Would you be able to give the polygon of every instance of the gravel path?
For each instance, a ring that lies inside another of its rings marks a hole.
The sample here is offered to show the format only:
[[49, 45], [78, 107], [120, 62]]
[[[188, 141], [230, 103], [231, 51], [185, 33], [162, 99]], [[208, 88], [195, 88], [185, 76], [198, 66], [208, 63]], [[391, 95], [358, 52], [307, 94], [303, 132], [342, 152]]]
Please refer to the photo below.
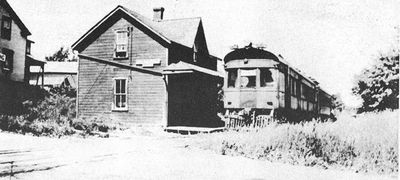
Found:
[[384, 176], [369, 176], [342, 171], [324, 170], [313, 168], [275, 163], [271, 163], [239, 157], [224, 156], [186, 146], [182, 136], [172, 135], [153, 136], [125, 135], [105, 139], [95, 138], [82, 138], [70, 137], [58, 139], [53, 138], [26, 136], [1, 132], [0, 137], [0, 178], [10, 179], [10, 162], [13, 162], [13, 175], [11, 179], [127, 179], [254, 179], [280, 179], [284, 180], [317, 179], [396, 179]]

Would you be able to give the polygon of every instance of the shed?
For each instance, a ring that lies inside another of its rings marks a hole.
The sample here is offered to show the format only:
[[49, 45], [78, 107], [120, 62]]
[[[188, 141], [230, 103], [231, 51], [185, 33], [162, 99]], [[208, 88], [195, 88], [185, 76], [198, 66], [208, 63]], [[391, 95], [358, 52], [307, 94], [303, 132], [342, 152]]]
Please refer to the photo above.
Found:
[[[75, 89], [77, 86], [77, 80], [78, 62], [46, 62], [42, 71], [41, 67], [35, 66], [31, 66], [30, 69], [30, 78], [29, 82], [31, 85], [35, 85], [42, 84], [42, 82], [44, 86], [49, 88], [54, 87], [62, 87], [60, 86], [69, 87]], [[43, 78], [39, 78], [39, 77], [43, 72]]]
[[167, 81], [168, 103], [168, 119], [170, 119], [167, 126], [179, 126], [202, 127], [218, 127], [223, 126], [223, 121], [216, 121], [217, 117], [217, 93], [218, 89], [217, 84], [221, 82], [223, 78], [219, 72], [204, 68], [180, 61], [180, 62], [172, 64], [167, 67], [163, 70], [163, 74], [167, 76], [168, 82]]

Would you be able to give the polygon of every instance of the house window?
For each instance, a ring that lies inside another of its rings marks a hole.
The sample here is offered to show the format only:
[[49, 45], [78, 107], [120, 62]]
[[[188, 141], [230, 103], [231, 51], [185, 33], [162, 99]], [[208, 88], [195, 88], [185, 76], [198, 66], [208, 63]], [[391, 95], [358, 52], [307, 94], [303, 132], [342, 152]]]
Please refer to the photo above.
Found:
[[26, 54], [30, 55], [31, 53], [31, 42], [27, 41], [26, 46]]
[[123, 58], [127, 57], [128, 39], [128, 31], [121, 30], [117, 30], [119, 31], [116, 31], [115, 48], [115, 57], [118, 58]]
[[125, 78], [118, 78], [114, 79], [114, 110], [127, 110], [127, 79]]
[[14, 51], [4, 48], [2, 50], [2, 54], [6, 55], [5, 56], [5, 59], [3, 69], [5, 70], [12, 71], [13, 69], [13, 61]]
[[2, 16], [1, 33], [1, 38], [9, 40], [11, 40], [11, 28], [12, 22], [11, 18], [6, 16]]
[[251, 69], [245, 70], [247, 69], [241, 69], [241, 75], [240, 82], [241, 88], [252, 88], [256, 87], [256, 69]]

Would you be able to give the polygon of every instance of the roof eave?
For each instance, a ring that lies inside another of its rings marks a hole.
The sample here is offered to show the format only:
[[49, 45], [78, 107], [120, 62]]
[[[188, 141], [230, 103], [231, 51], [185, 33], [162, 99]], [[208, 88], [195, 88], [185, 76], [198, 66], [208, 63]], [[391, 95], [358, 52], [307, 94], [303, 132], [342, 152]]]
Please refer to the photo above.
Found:
[[20, 26], [21, 30], [21, 34], [26, 36], [32, 35], [28, 28], [25, 25], [13, 9], [10, 5], [6, 0], [2, 1], [0, 1], [5, 7], [6, 11], [7, 9], [11, 15], [15, 18], [16, 24]]
[[113, 15], [119, 10], [120, 10], [141, 24], [148, 29], [154, 33], [162, 39], [169, 44], [171, 44], [171, 40], [170, 40], [153, 29], [139, 19], [134, 16], [130, 13], [122, 6], [119, 5], [104, 17], [97, 23], [91, 28], [82, 36], [74, 43], [73, 43], [71, 47], [75, 50], [79, 45], [80, 43], [84, 41], [86, 37], [87, 37], [92, 33], [103, 23], [109, 18]]

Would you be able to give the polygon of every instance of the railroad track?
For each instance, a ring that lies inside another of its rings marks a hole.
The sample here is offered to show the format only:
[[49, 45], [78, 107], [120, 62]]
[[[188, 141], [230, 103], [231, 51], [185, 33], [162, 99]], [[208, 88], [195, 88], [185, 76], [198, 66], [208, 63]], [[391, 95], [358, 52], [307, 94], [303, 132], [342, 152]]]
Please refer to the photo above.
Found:
[[86, 163], [102, 161], [108, 158], [112, 158], [118, 154], [113, 153], [109, 153], [93, 154], [84, 158], [62, 157], [59, 152], [49, 149], [43, 149], [39, 148], [37, 149], [14, 149], [0, 150], [0, 178], [9, 176], [10, 178], [17, 174], [34, 172], [35, 171], [44, 171], [72, 164], [81, 163]]
[[48, 170], [59, 167], [65, 165], [65, 164], [56, 160], [56, 158], [49, 153], [44, 149], [8, 149], [6, 150], [0, 150], [0, 177], [9, 176], [13, 176], [20, 173], [26, 173], [35, 171], [39, 171]]

